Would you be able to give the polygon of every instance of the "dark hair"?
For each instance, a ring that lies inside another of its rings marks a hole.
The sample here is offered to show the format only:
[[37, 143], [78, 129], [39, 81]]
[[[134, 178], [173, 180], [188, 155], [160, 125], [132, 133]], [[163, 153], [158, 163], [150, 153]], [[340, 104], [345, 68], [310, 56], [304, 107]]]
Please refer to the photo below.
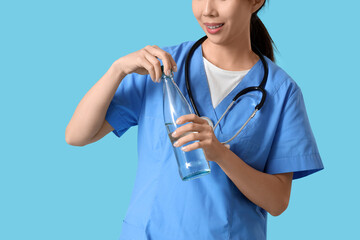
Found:
[[270, 59], [275, 63], [273, 44], [276, 48], [275, 44], [272, 39], [266, 28], [260, 19], [257, 15], [258, 11], [265, 5], [266, 0], [265, 0], [263, 4], [257, 11], [253, 13], [251, 17], [250, 28], [250, 34], [251, 44], [256, 46], [261, 53]]

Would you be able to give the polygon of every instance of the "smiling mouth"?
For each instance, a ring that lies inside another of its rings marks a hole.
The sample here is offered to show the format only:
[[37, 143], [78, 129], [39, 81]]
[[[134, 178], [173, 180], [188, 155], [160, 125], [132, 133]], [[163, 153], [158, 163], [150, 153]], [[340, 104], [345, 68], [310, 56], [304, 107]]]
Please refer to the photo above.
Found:
[[211, 29], [215, 29], [223, 26], [225, 24], [220, 24], [212, 26], [206, 25], [207, 28]]

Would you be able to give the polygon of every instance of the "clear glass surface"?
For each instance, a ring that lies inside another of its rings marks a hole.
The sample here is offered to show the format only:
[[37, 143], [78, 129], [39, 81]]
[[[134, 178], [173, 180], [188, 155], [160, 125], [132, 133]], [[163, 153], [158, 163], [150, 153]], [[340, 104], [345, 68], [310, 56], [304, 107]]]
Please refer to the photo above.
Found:
[[209, 163], [206, 159], [203, 151], [201, 148], [186, 152], [180, 149], [182, 147], [194, 143], [195, 141], [190, 142], [180, 147], [174, 147], [173, 144], [176, 141], [181, 137], [173, 138], [171, 135], [178, 127], [189, 123], [181, 124], [183, 125], [176, 124], [176, 120], [183, 115], [192, 114], [192, 110], [190, 106], [183, 95], [171, 76], [167, 76], [163, 74], [162, 78], [163, 80], [163, 92], [164, 102], [163, 100], [164, 121], [168, 134], [171, 144], [172, 144], [178, 167], [179, 172], [181, 179], [185, 181], [195, 179], [210, 173], [211, 171]]

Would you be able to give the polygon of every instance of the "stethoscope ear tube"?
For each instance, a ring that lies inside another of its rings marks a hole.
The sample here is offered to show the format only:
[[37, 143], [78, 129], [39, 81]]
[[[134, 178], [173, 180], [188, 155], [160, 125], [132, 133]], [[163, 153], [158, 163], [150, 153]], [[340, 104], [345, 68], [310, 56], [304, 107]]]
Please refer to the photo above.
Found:
[[[215, 130], [215, 129], [225, 115], [240, 96], [252, 91], [261, 91], [262, 95], [260, 103], [256, 105], [255, 110], [235, 135], [230, 139], [225, 142], [222, 142], [226, 147], [230, 149], [230, 145], [227, 143], [234, 139], [238, 135], [251, 119], [255, 116], [256, 112], [260, 110], [264, 104], [266, 98], [266, 94], [265, 87], [267, 81], [268, 75], [268, 66], [266, 61], [264, 57], [256, 46], [252, 44], [252, 48], [259, 57], [263, 65], [264, 71], [264, 75], [262, 80], [259, 86], [255, 86], [246, 88], [241, 91], [234, 97], [232, 102], [212, 129]], [[200, 39], [193, 45], [188, 54], [186, 58], [185, 65], [185, 81], [190, 101], [196, 115], [200, 117], [199, 112], [194, 102], [189, 82], [189, 71], [191, 58], [194, 52], [207, 38], [206, 34], [205, 36]], [[204, 116], [203, 118], [208, 121], [210, 126], [214, 126], [213, 125], [212, 121], [208, 118]]]
[[200, 116], [199, 112], [193, 100], [192, 92], [189, 83], [189, 75], [190, 61], [193, 54], [196, 48], [200, 46], [207, 38], [207, 35], [206, 35], [200, 39], [193, 45], [188, 54], [186, 59], [185, 66], [185, 81], [187, 90], [191, 104], [193, 107], [196, 115]]
[[258, 91], [259, 89], [262, 93], [262, 97], [260, 102], [255, 108], [255, 109], [260, 110], [262, 107], [265, 101], [267, 93], [266, 92], [262, 87], [259, 87]]
[[224, 142], [221, 143], [226, 144], [234, 139], [243, 129], [248, 123], [255, 115], [258, 110], [259, 109], [255, 109], [254, 111], [244, 124], [242, 126], [233, 137], [228, 140]]
[[249, 92], [254, 91], [260, 91], [262, 94], [261, 100], [259, 104], [256, 105], [255, 109], [260, 110], [264, 103], [266, 98], [266, 91], [260, 86], [256, 86], [252, 87], [249, 87], [241, 91], [233, 98], [233, 102], [234, 102], [241, 96]]
[[[254, 44], [252, 44], [252, 48], [257, 55], [259, 56], [264, 68], [264, 75], [262, 80], [259, 86], [246, 88], [236, 95], [233, 101], [235, 101], [242, 95], [247, 93], [251, 91], [261, 91], [262, 95], [261, 101], [260, 102], [255, 108], [255, 109], [260, 110], [262, 107], [265, 101], [266, 97], [266, 92], [264, 89], [267, 81], [268, 75], [268, 65], [260, 51]], [[196, 115], [200, 116], [199, 112], [194, 102], [191, 89], [189, 83], [189, 71], [191, 58], [195, 50], [207, 39], [207, 35], [205, 35], [205, 36], [201, 38], [193, 45], [188, 54], [185, 63], [185, 81], [187, 90], [189, 97], [190, 102], [193, 108]]]

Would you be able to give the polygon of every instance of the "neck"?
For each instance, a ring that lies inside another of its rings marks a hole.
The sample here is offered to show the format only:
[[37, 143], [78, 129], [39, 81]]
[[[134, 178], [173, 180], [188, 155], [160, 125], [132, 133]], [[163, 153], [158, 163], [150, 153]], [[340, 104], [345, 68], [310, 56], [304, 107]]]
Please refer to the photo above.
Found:
[[208, 37], [202, 44], [203, 56], [210, 62], [222, 69], [232, 71], [238, 71], [249, 70], [255, 65], [259, 58], [251, 49], [250, 36], [235, 39], [226, 43], [217, 44], [217, 43], [210, 41]]

